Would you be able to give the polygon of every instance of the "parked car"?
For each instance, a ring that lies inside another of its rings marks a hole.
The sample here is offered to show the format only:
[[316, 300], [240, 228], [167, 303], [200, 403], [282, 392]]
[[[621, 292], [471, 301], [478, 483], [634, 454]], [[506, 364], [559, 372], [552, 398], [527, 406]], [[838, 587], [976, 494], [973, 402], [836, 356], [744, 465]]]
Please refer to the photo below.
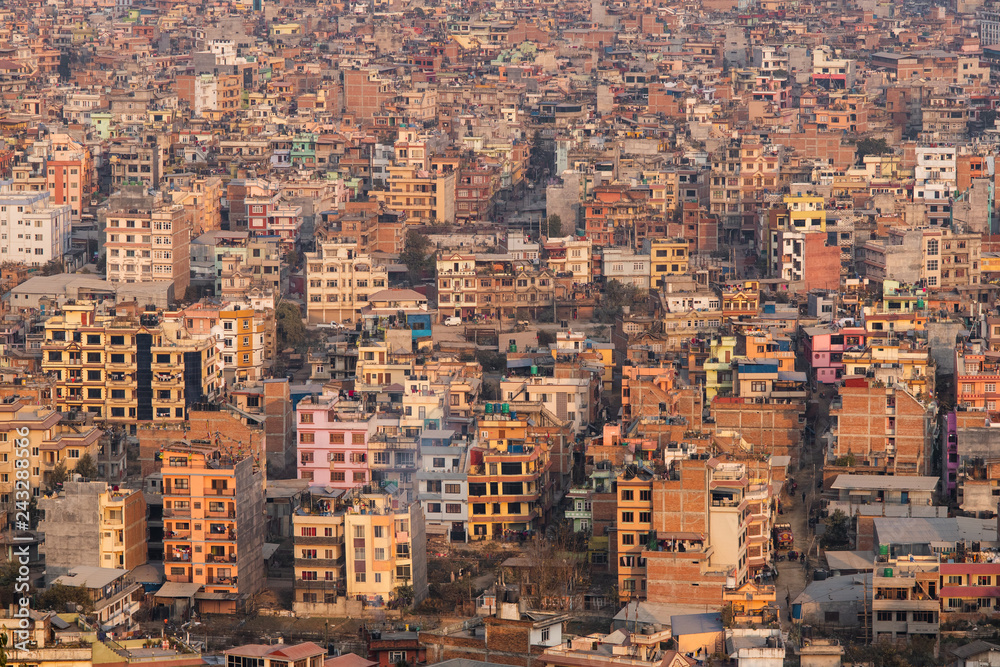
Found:
[[445, 326], [459, 326], [462, 322], [461, 318], [457, 316], [448, 316], [444, 321]]

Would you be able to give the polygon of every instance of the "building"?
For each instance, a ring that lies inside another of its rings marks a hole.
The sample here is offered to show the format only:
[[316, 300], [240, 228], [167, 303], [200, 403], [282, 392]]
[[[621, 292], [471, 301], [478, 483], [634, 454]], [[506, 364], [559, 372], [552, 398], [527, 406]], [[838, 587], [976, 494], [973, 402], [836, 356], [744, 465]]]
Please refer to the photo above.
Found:
[[311, 641], [299, 644], [287, 645], [283, 643], [273, 644], [251, 644], [235, 647], [224, 651], [224, 661], [221, 667], [286, 667], [291, 664], [300, 667], [324, 667], [327, 650]]
[[70, 302], [45, 322], [42, 369], [56, 377], [56, 407], [64, 412], [82, 410], [106, 422], [128, 426], [133, 434], [139, 422], [151, 421], [179, 423], [184, 421], [191, 406], [213, 399], [220, 390], [215, 340], [195, 340], [185, 334], [179, 322], [164, 321], [156, 312], [138, 313], [134, 307], [121, 307], [119, 314], [98, 316], [96, 303], [89, 301]]
[[9, 181], [0, 181], [0, 262], [15, 262], [34, 267], [42, 266], [50, 262], [61, 262], [70, 251], [72, 208], [67, 204], [53, 204], [48, 191], [36, 192], [14, 192]]
[[88, 454], [93, 461], [97, 461], [102, 431], [85, 414], [74, 419], [51, 408], [37, 405], [29, 405], [16, 398], [6, 398], [0, 405], [0, 486], [0, 505], [11, 510], [15, 507], [15, 502], [24, 500], [23, 495], [15, 493], [16, 487], [15, 451], [19, 440], [27, 439], [30, 447], [29, 468], [31, 472], [29, 479], [30, 490], [33, 496], [38, 496], [43, 487], [50, 486], [53, 473], [58, 467], [72, 473], [81, 458]]
[[105, 482], [67, 481], [59, 492], [38, 498], [38, 507], [40, 514], [39, 531], [45, 534], [44, 550], [47, 576], [50, 582], [55, 578], [68, 573], [76, 566], [129, 571], [145, 563], [147, 559], [147, 542], [146, 503], [141, 491], [111, 487]]
[[649, 259], [649, 287], [655, 290], [660, 290], [665, 287], [665, 277], [675, 275], [688, 273], [689, 251], [689, 243], [682, 239], [661, 239], [656, 238], [647, 240]]
[[[93, 615], [104, 631], [123, 636], [127, 636], [138, 629], [133, 618], [141, 608], [145, 595], [142, 584], [131, 578], [129, 569], [118, 569], [79, 565], [71, 567], [69, 572], [55, 578], [51, 584], [84, 588], [87, 592], [93, 608]], [[142, 492], [134, 492], [140, 496]]]
[[346, 490], [371, 483], [371, 471], [368, 458], [368, 443], [374, 431], [374, 421], [367, 415], [361, 415], [356, 411], [357, 405], [331, 394], [304, 397], [296, 405], [298, 444], [297, 448], [298, 464], [298, 477], [312, 484]]
[[184, 298], [190, 279], [190, 257], [191, 217], [182, 204], [167, 203], [160, 194], [149, 195], [142, 186], [126, 186], [111, 197], [104, 212], [106, 223], [105, 231], [106, 275], [109, 281], [126, 283], [160, 281], [172, 282], [174, 299]]
[[867, 475], [884, 470], [887, 474], [930, 475], [932, 468], [931, 451], [936, 434], [935, 410], [898, 385], [887, 386], [883, 383], [865, 378], [848, 378], [831, 406], [832, 422], [825, 477], [849, 471], [844, 469], [862, 467]]
[[319, 243], [317, 251], [305, 253], [306, 272], [307, 318], [309, 323], [347, 323], [360, 321], [363, 309], [368, 305], [370, 295], [385, 289], [388, 284], [388, 271], [386, 267], [378, 265], [366, 254], [361, 253], [357, 244], [331, 240]]
[[434, 436], [450, 433], [425, 431], [422, 435], [422, 443], [419, 450], [420, 462], [419, 471], [414, 475], [426, 523], [426, 532], [430, 535], [443, 535], [451, 542], [468, 542], [469, 499], [468, 488], [469, 456], [464, 443], [439, 444]]
[[387, 167], [387, 180], [388, 190], [372, 190], [370, 194], [379, 202], [384, 203], [387, 209], [404, 213], [407, 219], [428, 224], [451, 224], [455, 222], [456, 184], [456, 172], [428, 171], [417, 166], [403, 164]]
[[633, 285], [639, 289], [648, 290], [650, 286], [650, 256], [646, 254], [636, 254], [631, 249], [615, 248], [605, 248], [601, 249], [602, 261], [602, 275], [606, 283], [615, 280], [626, 285]]
[[940, 597], [941, 587], [940, 559], [938, 555], [916, 555], [908, 554], [899, 556], [881, 555], [876, 558], [874, 575], [872, 581], [872, 641], [908, 642], [917, 638], [933, 641], [936, 655], [940, 637], [941, 605]]
[[263, 589], [265, 580], [263, 550], [266, 533], [263, 462], [259, 461], [257, 453], [232, 440], [224, 433], [218, 433], [213, 442], [176, 441], [161, 450], [163, 490], [164, 544], [165, 575], [168, 582], [200, 584], [203, 590], [194, 598], [200, 610], [209, 613], [232, 613], [244, 606], [251, 597]]
[[310, 487], [310, 505], [300, 508], [293, 517], [293, 547], [295, 556], [294, 609], [297, 614], [325, 616], [343, 614], [364, 602], [365, 606], [383, 607], [399, 597], [401, 587], [412, 589], [412, 602], [417, 605], [427, 596], [426, 545], [423, 515], [419, 503], [407, 504], [385, 490], [359, 486], [346, 493], [325, 491], [319, 486]]

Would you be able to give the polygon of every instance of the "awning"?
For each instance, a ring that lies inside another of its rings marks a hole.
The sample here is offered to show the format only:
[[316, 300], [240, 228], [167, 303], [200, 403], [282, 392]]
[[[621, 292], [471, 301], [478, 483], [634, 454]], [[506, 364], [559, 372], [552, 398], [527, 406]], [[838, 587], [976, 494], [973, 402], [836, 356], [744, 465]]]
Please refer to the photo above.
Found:
[[199, 583], [166, 582], [154, 595], [154, 597], [175, 598], [192, 598], [202, 589], [203, 585]]

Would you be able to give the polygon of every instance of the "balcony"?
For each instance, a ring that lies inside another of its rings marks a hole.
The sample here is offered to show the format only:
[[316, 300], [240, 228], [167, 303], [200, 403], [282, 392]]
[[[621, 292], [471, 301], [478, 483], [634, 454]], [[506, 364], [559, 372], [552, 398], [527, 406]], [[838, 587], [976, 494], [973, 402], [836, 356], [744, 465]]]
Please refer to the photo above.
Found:
[[169, 550], [167, 550], [164, 556], [164, 560], [167, 562], [191, 562], [191, 556], [190, 552], [178, 553], [174, 553]]
[[310, 545], [323, 546], [339, 546], [344, 544], [345, 540], [344, 535], [337, 535], [333, 536], [294, 536], [293, 541], [295, 546], [303, 545], [304, 546]]
[[164, 508], [162, 512], [163, 517], [168, 518], [172, 517], [185, 518], [191, 518], [191, 513], [190, 509], [172, 509]]
[[936, 623], [916, 622], [907, 622], [907, 633], [913, 635], [917, 634], [922, 635], [929, 635], [938, 634], [940, 630], [940, 626]]
[[206, 557], [206, 562], [213, 563], [237, 563], [237, 557], [235, 553], [225, 555], [220, 555], [208, 554]]
[[295, 558], [294, 563], [295, 567], [299, 567], [308, 568], [312, 567], [319, 568], [339, 568], [344, 566], [345, 562], [345, 558], [342, 554], [341, 558], [334, 559], [316, 558], [312, 559], [308, 558]]
[[235, 489], [224, 488], [219, 489], [215, 488], [204, 489], [205, 496], [224, 496], [235, 497]]
[[191, 492], [190, 488], [173, 487], [169, 486], [165, 486], [163, 495], [166, 496], [174, 495], [185, 496], [190, 496]]
[[206, 533], [205, 538], [210, 541], [236, 541], [236, 533], [232, 531], [224, 533]]

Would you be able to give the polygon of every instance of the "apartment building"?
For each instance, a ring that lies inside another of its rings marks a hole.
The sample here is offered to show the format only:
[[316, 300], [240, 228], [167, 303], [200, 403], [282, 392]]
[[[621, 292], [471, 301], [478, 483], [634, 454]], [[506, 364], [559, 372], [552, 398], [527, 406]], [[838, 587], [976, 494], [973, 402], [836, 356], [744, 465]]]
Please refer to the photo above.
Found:
[[50, 579], [50, 583], [85, 590], [92, 607], [92, 615], [104, 631], [127, 635], [138, 630], [134, 618], [140, 611], [146, 595], [142, 584], [134, 580], [127, 569], [77, 565], [72, 567], [68, 573]]
[[296, 404], [298, 478], [307, 480], [312, 484], [341, 489], [349, 489], [372, 482], [368, 458], [368, 443], [374, 431], [374, 423], [370, 416], [359, 414], [357, 402], [343, 400], [336, 395], [307, 395]]
[[18, 440], [28, 438], [30, 451], [29, 466], [31, 473], [29, 480], [32, 494], [37, 496], [42, 488], [51, 485], [51, 475], [58, 466], [72, 473], [81, 457], [88, 454], [95, 462], [98, 457], [102, 432], [87, 415], [65, 415], [48, 407], [26, 404], [16, 397], [7, 397], [0, 405], [0, 505], [9, 508], [14, 508], [16, 475], [15, 464], [15, 450]]
[[438, 256], [437, 263], [438, 302], [440, 315], [446, 317], [453, 314], [464, 319], [476, 315], [484, 315], [493, 318], [510, 320], [519, 317], [523, 319], [536, 316], [540, 310], [552, 308], [555, 295], [555, 275], [552, 269], [537, 269], [527, 260], [515, 260], [509, 255], [470, 255], [457, 253]]
[[330, 240], [319, 243], [317, 251], [305, 253], [306, 272], [307, 318], [309, 323], [351, 322], [360, 320], [363, 308], [368, 305], [370, 295], [386, 288], [388, 283], [388, 269], [384, 266], [376, 265], [369, 255], [361, 253], [357, 243]]
[[161, 316], [154, 312], [140, 313], [124, 306], [118, 314], [98, 316], [96, 303], [89, 301], [69, 302], [45, 322], [42, 369], [56, 378], [55, 402], [58, 409], [64, 411], [84, 411], [103, 421], [126, 426], [134, 434], [139, 422], [150, 421], [182, 423], [191, 405], [211, 400], [220, 391], [215, 340], [195, 340], [188, 337], [178, 321], [161, 321]]
[[548, 268], [557, 275], [571, 275], [574, 282], [578, 284], [588, 284], [592, 282], [593, 272], [592, 244], [590, 240], [568, 236], [560, 238], [546, 238], [542, 245]]
[[0, 262], [15, 262], [36, 267], [55, 261], [61, 261], [70, 252], [72, 209], [68, 204], [53, 204], [49, 191], [33, 192], [15, 192], [10, 181], [0, 181]]
[[1000, 381], [1000, 365], [984, 340], [978, 339], [965, 339], [955, 349], [955, 360], [954, 383], [956, 394], [956, 404], [965, 410], [996, 410], [1000, 396], [997, 391], [997, 386]]
[[247, 212], [247, 225], [251, 236], [277, 237], [287, 247], [293, 246], [297, 239], [299, 230], [303, 221], [303, 208], [285, 201], [275, 186], [273, 190], [251, 196], [247, 196], [244, 201]]
[[384, 203], [387, 209], [404, 213], [407, 219], [414, 220], [429, 224], [450, 224], [455, 222], [456, 182], [456, 172], [427, 171], [417, 166], [403, 164], [386, 167], [388, 190], [373, 190], [370, 194], [379, 202]]
[[825, 45], [821, 45], [813, 49], [811, 77], [813, 82], [820, 87], [829, 90], [848, 90], [854, 87], [856, 74], [856, 61], [849, 58], [836, 58], [836, 50], [832, 47]]
[[145, 563], [147, 559], [147, 542], [146, 503], [142, 491], [113, 487], [102, 481], [67, 481], [57, 493], [38, 498], [39, 531], [45, 534], [44, 551], [48, 581], [71, 571], [74, 567], [81, 566], [129, 571]]
[[445, 444], [443, 436], [451, 432], [426, 432], [423, 437], [419, 452], [420, 460], [418, 471], [415, 475], [419, 501], [422, 506], [427, 533], [444, 535], [449, 542], [468, 542], [469, 499], [468, 488], [469, 456], [465, 443], [460, 442]]
[[497, 404], [487, 403], [483, 418], [478, 424], [480, 448], [470, 450], [470, 465], [468, 480], [470, 513], [469, 522], [473, 540], [502, 539], [505, 534], [533, 529], [541, 525], [552, 501], [548, 482], [551, 464], [549, 444], [533, 430], [527, 419], [519, 419], [517, 414], [510, 411], [509, 404]]
[[935, 392], [935, 375], [936, 367], [928, 346], [922, 342], [906, 340], [896, 340], [892, 342], [886, 339], [872, 338], [868, 346], [861, 349], [847, 350], [843, 352], [842, 359], [847, 375], [863, 376], [876, 379], [888, 385], [901, 384], [914, 396], [933, 396]]
[[683, 239], [648, 239], [644, 250], [648, 250], [649, 260], [649, 286], [653, 289], [660, 291], [666, 284], [666, 276], [687, 274], [690, 254], [689, 243]]
[[941, 603], [939, 596], [941, 589], [940, 557], [936, 554], [928, 555], [893, 555], [883, 554], [876, 557], [872, 586], [872, 641], [906, 642], [918, 638], [934, 641], [936, 653], [940, 637]]
[[648, 254], [638, 254], [629, 249], [619, 248], [603, 248], [601, 252], [602, 258], [602, 272], [605, 282], [609, 282], [613, 280], [645, 290], [650, 289], [650, 269], [651, 259]]
[[169, 147], [168, 135], [154, 134], [147, 134], [140, 137], [116, 137], [111, 139], [107, 148], [108, 160], [111, 166], [111, 185], [114, 190], [139, 182], [144, 189], [158, 189], [163, 175]]
[[262, 590], [265, 582], [263, 549], [266, 533], [264, 510], [264, 473], [255, 453], [238, 441], [221, 432], [212, 442], [176, 441], [162, 450], [162, 459], [165, 576], [168, 582], [202, 584], [204, 593], [212, 594], [196, 601], [202, 613], [232, 613], [243, 607], [250, 597]]
[[596, 413], [600, 403], [600, 383], [594, 383], [592, 377], [553, 377], [534, 376], [527, 378], [516, 378], [500, 381], [500, 395], [508, 404], [518, 401], [539, 403], [559, 419], [568, 421], [577, 433], [583, 432], [596, 417]]
[[271, 367], [275, 352], [275, 322], [272, 310], [257, 311], [247, 303], [227, 303], [216, 305], [199, 302], [176, 313], [164, 313], [165, 319], [176, 318], [193, 339], [214, 341], [216, 348], [220, 380], [231, 386], [264, 379], [265, 372]]
[[345, 494], [325, 494], [316, 487], [309, 505], [298, 509], [293, 517], [294, 583], [294, 609], [297, 614], [326, 616], [343, 614], [359, 601], [371, 607], [384, 607], [398, 597], [400, 587], [412, 587], [414, 604], [418, 604], [427, 596], [426, 541], [421, 503], [403, 503], [385, 490], [365, 486], [356, 488]]
[[169, 281], [173, 286], [173, 298], [183, 298], [190, 282], [190, 253], [191, 217], [182, 205], [167, 203], [159, 193], [149, 195], [142, 186], [126, 186], [110, 198], [104, 213], [106, 220], [105, 236], [106, 276], [108, 281], [129, 283], [157, 281]]
[[889, 385], [869, 378], [846, 378], [839, 397], [831, 404], [832, 425], [829, 437], [826, 477], [848, 471], [842, 468], [866, 467], [869, 472], [883, 471], [888, 474], [931, 475], [931, 450], [937, 429], [934, 417], [934, 409], [898, 385]]

